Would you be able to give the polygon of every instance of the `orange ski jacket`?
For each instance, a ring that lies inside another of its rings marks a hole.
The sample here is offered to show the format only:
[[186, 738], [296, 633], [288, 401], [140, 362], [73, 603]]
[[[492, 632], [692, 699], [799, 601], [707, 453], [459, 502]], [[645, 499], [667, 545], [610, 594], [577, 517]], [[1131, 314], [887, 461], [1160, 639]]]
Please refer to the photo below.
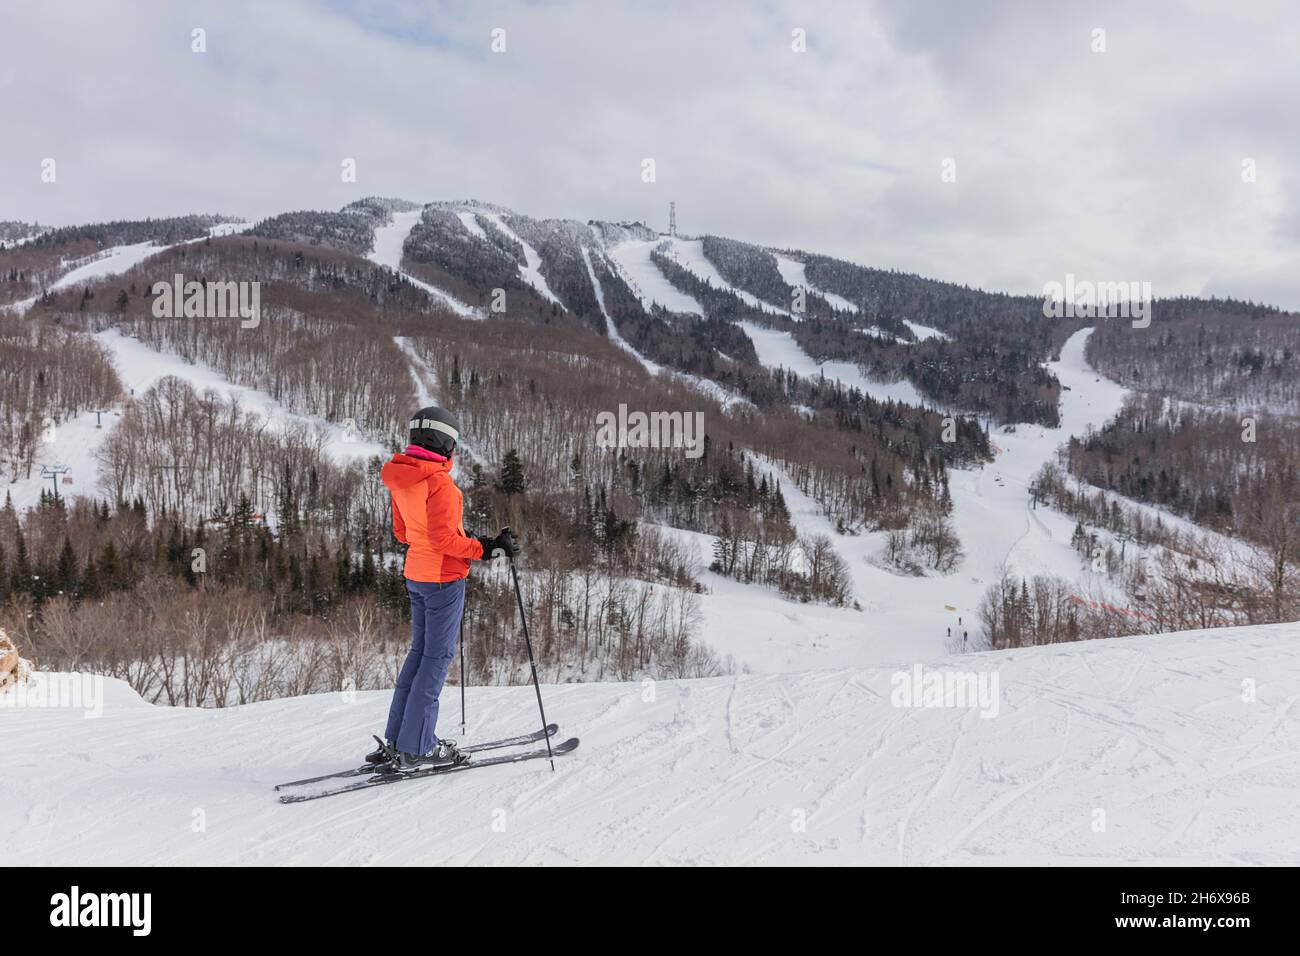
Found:
[[398, 453], [381, 469], [381, 479], [392, 495], [393, 531], [396, 538], [408, 547], [404, 565], [404, 577], [419, 582], [451, 582], [467, 577], [470, 560], [482, 559], [483, 549], [478, 540], [466, 535], [463, 526], [463, 495], [450, 476], [451, 460], [433, 461]]

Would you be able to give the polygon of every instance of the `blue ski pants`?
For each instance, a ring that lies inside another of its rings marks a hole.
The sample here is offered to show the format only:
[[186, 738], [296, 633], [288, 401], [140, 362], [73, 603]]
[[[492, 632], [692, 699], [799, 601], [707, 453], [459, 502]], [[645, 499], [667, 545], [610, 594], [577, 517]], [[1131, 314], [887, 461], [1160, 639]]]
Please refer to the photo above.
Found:
[[390, 708], [385, 738], [395, 742], [398, 751], [415, 754], [429, 753], [439, 742], [435, 732], [439, 708], [439, 697], [454, 655], [465, 598], [465, 580], [441, 583], [408, 581], [406, 583], [411, 602], [412, 620], [412, 644], [400, 671]]

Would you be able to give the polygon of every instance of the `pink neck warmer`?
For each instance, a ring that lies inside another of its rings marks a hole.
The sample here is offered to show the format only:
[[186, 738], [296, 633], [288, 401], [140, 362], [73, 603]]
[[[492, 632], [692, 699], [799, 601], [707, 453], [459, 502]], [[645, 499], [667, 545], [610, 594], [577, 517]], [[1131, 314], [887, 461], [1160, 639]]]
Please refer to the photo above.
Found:
[[446, 462], [450, 460], [449, 458], [423, 448], [413, 444], [408, 444], [404, 452], [407, 456], [438, 462]]

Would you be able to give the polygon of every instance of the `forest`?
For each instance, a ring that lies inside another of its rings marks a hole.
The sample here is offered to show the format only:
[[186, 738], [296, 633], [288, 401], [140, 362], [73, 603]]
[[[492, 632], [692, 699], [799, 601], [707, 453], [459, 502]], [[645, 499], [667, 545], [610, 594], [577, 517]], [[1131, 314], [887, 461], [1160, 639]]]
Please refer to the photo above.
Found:
[[[857, 364], [871, 378], [881, 381], [908, 380], [938, 408], [1003, 424], [1025, 422], [1056, 426], [1059, 385], [1043, 365], [1078, 325], [1044, 319], [1040, 300], [991, 294], [800, 253], [790, 255], [804, 262], [809, 282], [861, 305], [861, 313], [838, 312], [819, 294], [805, 295], [805, 311], [792, 318], [751, 307], [729, 290], [716, 288], [679, 264], [666, 252], [655, 250], [653, 260], [673, 284], [700, 302], [708, 318], [752, 322], [790, 332], [800, 347], [817, 361], [844, 360]], [[708, 236], [702, 243], [705, 254], [729, 283], [788, 311], [796, 291], [782, 279], [772, 252], [745, 243]], [[951, 339], [932, 338], [920, 343], [903, 319], [950, 332]], [[978, 328], [965, 320], [971, 315]]]
[[1228, 299], [1184, 299], [1156, 299], [1152, 306], [1153, 323], [1147, 328], [1133, 328], [1129, 322], [1114, 320], [1099, 322], [1087, 345], [1087, 358], [1103, 373], [1124, 385], [1191, 402], [1294, 415], [1300, 414], [1300, 326], [1295, 316], [1270, 307]]
[[[100, 669], [128, 679], [148, 698], [209, 706], [309, 690], [388, 686], [404, 648], [406, 606], [379, 450], [401, 448], [408, 411], [435, 398], [461, 415], [460, 478], [472, 533], [511, 525], [526, 541], [524, 595], [546, 680], [712, 674], [724, 667], [699, 640], [699, 601], [706, 570], [801, 601], [853, 607], [848, 570], [832, 539], [798, 533], [785, 500], [793, 488], [815, 501], [839, 535], [885, 532], [881, 561], [902, 575], [953, 574], [966, 547], [954, 531], [948, 469], [991, 461], [990, 424], [1058, 422], [1059, 383], [1044, 367], [1079, 323], [1043, 318], [1040, 299], [993, 294], [790, 250], [813, 285], [861, 306], [845, 312], [813, 292], [798, 317], [758, 308], [701, 279], [661, 247], [651, 257], [667, 280], [702, 303], [704, 317], [645, 307], [600, 243], [653, 236], [642, 225], [536, 219], [480, 202], [418, 204], [370, 197], [336, 211], [271, 216], [240, 236], [205, 236], [219, 216], [58, 229], [0, 254], [44, 265], [5, 272], [7, 298], [37, 297], [28, 314], [0, 313], [0, 354], [10, 375], [0, 387], [0, 435], [9, 479], [29, 479], [48, 431], [100, 409], [115, 408], [114, 426], [93, 451], [97, 495], [44, 497], [35, 508], [0, 512], [0, 623], [50, 666]], [[1076, 519], [1073, 547], [1109, 581], [1107, 593], [1084, 594], [1058, 580], [1008, 577], [991, 588], [984, 613], [995, 647], [1157, 629], [1276, 619], [1296, 612], [1298, 433], [1283, 412], [1294, 399], [1294, 331], [1273, 310], [1220, 300], [1163, 300], [1151, 330], [1102, 323], [1089, 348], [1098, 365], [1164, 394], [1131, 400], [1111, 426], [1073, 439], [1035, 482], [1035, 499]], [[465, 632], [476, 682], [525, 680], [509, 579], [489, 569], [474, 575]], [[911, 380], [933, 408], [881, 401], [836, 381], [764, 367], [740, 321], [786, 330], [815, 360], [851, 360], [875, 378]], [[155, 318], [151, 287], [179, 272], [200, 282], [260, 282], [263, 320], [253, 329], [232, 321]], [[693, 459], [672, 448], [600, 448], [596, 417], [621, 405], [704, 415], [704, 454]], [[703, 252], [727, 282], [785, 311], [796, 301], [770, 249], [709, 235]], [[114, 371], [113, 336], [205, 368], [260, 397], [253, 403], [167, 375], [133, 394]], [[151, 240], [179, 242], [115, 277], [50, 293], [50, 281], [107, 244]], [[403, 249], [402, 267], [481, 311], [469, 321], [402, 276], [369, 260], [377, 227], [422, 209]], [[1231, 553], [1143, 509], [1154, 506], [1245, 544]], [[365, 448], [340, 458], [329, 446], [341, 430]], [[1211, 400], [1253, 409], [1250, 419], [1197, 406]], [[645, 360], [671, 371], [657, 374], [610, 338], [615, 332]], [[947, 337], [918, 338], [906, 321], [940, 329]], [[706, 554], [691, 544], [691, 533], [713, 536]]]
[[[361, 437], [394, 447], [419, 382], [399, 341], [408, 343], [445, 397], [463, 410], [467, 439], [462, 451], [468, 522], [481, 531], [510, 522], [529, 545], [525, 595], [544, 666], [554, 678], [710, 673], [720, 664], [696, 643], [698, 560], [660, 526], [726, 531], [729, 553], [702, 556], [723, 573], [779, 589], [799, 600], [845, 602], [844, 568], [827, 541], [804, 541], [791, 529], [778, 482], [747, 448], [781, 458], [802, 485], [851, 523], [873, 510], [896, 521], [927, 501], [908, 461], [870, 432], [846, 450], [833, 426], [806, 428], [793, 412], [781, 423], [734, 422], [715, 404], [670, 378], [653, 378], [623, 351], [578, 323], [459, 320], [388, 271], [334, 248], [244, 235], [172, 248], [97, 287], [47, 294], [14, 328], [11, 363], [29, 385], [6, 393], [2, 410], [19, 429], [39, 412], [59, 423], [92, 407], [120, 403], [122, 415], [94, 454], [103, 494], [95, 500], [48, 496], [24, 515], [9, 507], [0, 534], [4, 626], [48, 666], [92, 667], [127, 678], [150, 699], [214, 705], [338, 685], [383, 686], [402, 650], [405, 608], [385, 493], [376, 479], [379, 458], [338, 462], [329, 457], [313, 420], [354, 423]], [[304, 421], [280, 414], [273, 420], [217, 392], [201, 392], [180, 378], [163, 378], [141, 394], [125, 395], [97, 331], [114, 327], [151, 348], [217, 369], [227, 380], [259, 390]], [[703, 408], [708, 423], [706, 452], [698, 461], [658, 449], [598, 450], [593, 440], [595, 413], [622, 400], [651, 408]], [[154, 318], [147, 289], [177, 270], [212, 281], [255, 274], [263, 284], [263, 322], [254, 330], [232, 322]], [[510, 589], [492, 572], [477, 576], [466, 633], [479, 680], [522, 680]], [[364, 632], [374, 641], [361, 651], [339, 636]], [[802, 431], [810, 431], [823, 449], [802, 448]]]
[[150, 242], [166, 245], [202, 238], [214, 225], [234, 221], [231, 217], [216, 215], [189, 215], [172, 218], [118, 221], [27, 232], [30, 241], [7, 247], [0, 246], [0, 305], [41, 295], [61, 274], [80, 264], [92, 261], [112, 247]]

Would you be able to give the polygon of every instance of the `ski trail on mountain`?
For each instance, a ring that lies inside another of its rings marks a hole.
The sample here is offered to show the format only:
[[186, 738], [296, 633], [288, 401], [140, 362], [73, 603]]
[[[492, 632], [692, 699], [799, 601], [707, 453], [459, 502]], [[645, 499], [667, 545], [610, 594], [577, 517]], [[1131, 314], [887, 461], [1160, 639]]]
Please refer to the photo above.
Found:
[[393, 212], [391, 223], [375, 228], [372, 250], [366, 255], [370, 261], [390, 269], [464, 318], [483, 318], [482, 312], [461, 301], [453, 295], [404, 271], [401, 266], [405, 241], [422, 216], [422, 209], [407, 212]]
[[581, 249], [584, 262], [598, 305], [606, 323], [609, 338], [616, 344], [631, 355], [652, 375], [658, 375], [662, 367], [646, 358], [624, 339], [606, 308], [604, 293], [593, 267], [589, 250], [585, 246]]
[[480, 240], [489, 241], [488, 235], [478, 222], [476, 216], [475, 212], [462, 210], [456, 212], [457, 217], [468, 231], [474, 236]]
[[505, 222], [501, 215], [497, 213], [478, 210], [478, 214], [498, 228], [503, 233], [522, 247], [525, 257], [525, 264], [518, 266], [520, 277], [548, 300], [564, 309], [566, 308], [561, 300], [553, 293], [541, 271], [542, 260], [538, 252], [511, 229]]
[[646, 240], [631, 239], [606, 247], [609, 260], [614, 264], [623, 280], [640, 300], [643, 308], [649, 313], [657, 306], [669, 311], [703, 316], [704, 311], [698, 301], [669, 282], [651, 257], [653, 252], [661, 243], [662, 239]]
[[[784, 466], [764, 458], [755, 458], [761, 469], [780, 482], [795, 527], [804, 536], [827, 536], [848, 565], [855, 598], [868, 614], [860, 628], [866, 654], [929, 658], [943, 654], [951, 627], [954, 645], [960, 647], [962, 631], [977, 634], [976, 615], [985, 590], [1006, 571], [1021, 574], [1052, 574], [1081, 582], [1081, 589], [1100, 590], [1105, 580], [1090, 570], [1069, 543], [1074, 521], [1046, 507], [1030, 508], [1029, 484], [1045, 462], [1054, 461], [1057, 448], [1071, 436], [1101, 426], [1119, 410], [1127, 391], [1097, 374], [1086, 362], [1084, 351], [1090, 328], [1074, 334], [1062, 349], [1060, 360], [1047, 366], [1062, 382], [1060, 429], [1023, 424], [993, 431], [996, 459], [985, 467], [949, 469], [953, 524], [966, 554], [952, 574], [911, 576], [897, 572], [885, 564], [886, 533], [839, 534], [821, 506], [798, 488]], [[778, 333], [756, 326], [745, 331], [755, 336], [761, 362], [772, 367], [799, 361], [787, 346], [771, 347]], [[742, 649], [714, 644], [721, 651], [742, 655]], [[808, 368], [795, 365], [795, 370], [808, 375]]]
[[703, 240], [690, 240], [677, 237], [668, 237], [663, 240], [664, 253], [683, 268], [715, 288], [731, 293], [753, 308], [775, 315], [779, 315], [797, 320], [801, 318], [790, 311], [761, 299], [751, 293], [728, 282], [703, 252]]
[[806, 264], [774, 252], [771, 252], [776, 261], [777, 268], [786, 284], [793, 287], [805, 289], [824, 299], [835, 309], [856, 314], [861, 311], [860, 307], [847, 298], [817, 287], [810, 282], [806, 274]]
[[[855, 303], [844, 297], [813, 285], [807, 277], [805, 263], [783, 255], [772, 250], [768, 250], [775, 258], [778, 271], [787, 285], [797, 288], [802, 288], [822, 298], [836, 310], [857, 314], [861, 313], [861, 308]], [[902, 321], [914, 334], [919, 342], [931, 339], [948, 340], [949, 336], [942, 331], [907, 320]], [[902, 341], [896, 336], [875, 327], [861, 331], [894, 341]]]
[[949, 335], [937, 329], [907, 320], [903, 320], [903, 324], [915, 334], [918, 341], [923, 341], [934, 339], [942, 341], [947, 341], [951, 339]]
[[603, 289], [595, 273], [590, 257], [590, 251], [582, 246], [582, 253], [588, 274], [601, 312], [606, 321], [609, 338], [639, 361], [651, 375], [664, 375], [686, 384], [716, 400], [726, 409], [739, 405], [749, 405], [748, 400], [709, 379], [661, 366], [644, 356], [623, 338], [606, 307]]
[[[206, 235], [172, 244], [161, 245], [152, 240], [140, 243], [110, 247], [57, 278], [48, 288], [48, 292], [56, 292], [83, 283], [91, 282], [123, 273], [153, 256], [174, 248], [202, 241], [207, 238], [216, 238], [240, 233], [252, 227], [252, 222], [220, 223], [207, 228]], [[20, 314], [25, 313], [41, 296], [35, 296], [0, 307], [12, 309]]]
[[882, 382], [869, 378], [855, 362], [835, 360], [818, 363], [799, 346], [790, 332], [757, 325], [743, 320], [737, 324], [753, 342], [760, 363], [770, 368], [784, 367], [806, 378], [814, 379], [824, 375], [827, 379], [840, 381], [846, 386], [856, 388], [879, 401], [893, 401], [923, 407], [934, 407], [935, 403], [926, 400], [908, 379], [902, 378], [894, 382]]
[[412, 381], [415, 388], [417, 402], [422, 408], [438, 404], [437, 392], [438, 388], [437, 374], [434, 369], [425, 361], [409, 338], [402, 336], [395, 336], [394, 341], [406, 356]]

